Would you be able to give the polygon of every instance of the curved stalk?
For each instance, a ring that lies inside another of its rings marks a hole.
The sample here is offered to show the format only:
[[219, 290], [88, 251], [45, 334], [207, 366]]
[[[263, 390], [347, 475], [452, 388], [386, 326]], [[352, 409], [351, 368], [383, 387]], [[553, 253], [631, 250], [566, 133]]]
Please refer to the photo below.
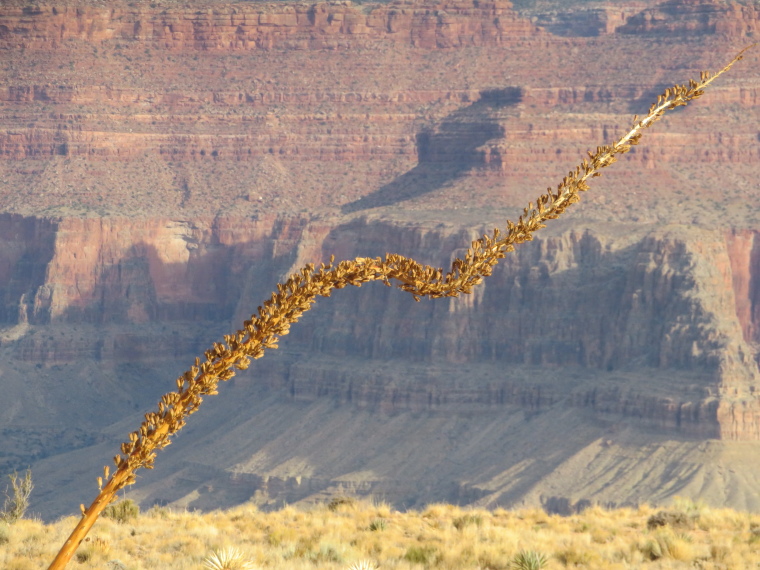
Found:
[[634, 117], [633, 126], [626, 134], [610, 145], [600, 147], [564, 178], [555, 191], [550, 188], [537, 198], [535, 208], [531, 202], [515, 224], [508, 220], [505, 232], [494, 229], [492, 235], [475, 240], [463, 258], [455, 258], [448, 273], [396, 254], [388, 254], [383, 258], [358, 258], [334, 264], [334, 258], [317, 268], [311, 263], [277, 286], [277, 290], [236, 333], [224, 336], [224, 343], [216, 343], [204, 353], [205, 361], [196, 358], [194, 365], [176, 380], [177, 390], [162, 396], [157, 412], [149, 412], [138, 430], [129, 434], [129, 441], [121, 444], [121, 453], [113, 457], [117, 469], [109, 479], [109, 467], [104, 468], [104, 477], [107, 481], [89, 508], [82, 507], [82, 517], [48, 569], [59, 570], [64, 568], [105, 507], [114, 500], [119, 489], [135, 482], [135, 472], [141, 468], [153, 468], [156, 451], [170, 444], [170, 437], [185, 425], [186, 418], [197, 410], [204, 396], [217, 394], [218, 383], [233, 378], [236, 369], [245, 370], [252, 359], [261, 358], [267, 348], [277, 348], [277, 338], [288, 333], [290, 328], [319, 296], [328, 297], [333, 289], [340, 289], [348, 285], [358, 286], [371, 281], [380, 281], [390, 286], [392, 280], [398, 282], [398, 288], [411, 294], [418, 302], [421, 297], [454, 297], [471, 291], [514, 246], [532, 239], [532, 234], [545, 226], [544, 222], [557, 218], [570, 206], [580, 200], [579, 193], [588, 189], [586, 180], [600, 175], [599, 170], [616, 162], [616, 155], [625, 153], [638, 143], [643, 130], [659, 120], [666, 111], [684, 105], [702, 95], [704, 89], [741, 59], [745, 51], [757, 44], [752, 44], [740, 52], [733, 60], [717, 73], [702, 72], [699, 83], [691, 79], [688, 85], [677, 85], [664, 91], [641, 121]]

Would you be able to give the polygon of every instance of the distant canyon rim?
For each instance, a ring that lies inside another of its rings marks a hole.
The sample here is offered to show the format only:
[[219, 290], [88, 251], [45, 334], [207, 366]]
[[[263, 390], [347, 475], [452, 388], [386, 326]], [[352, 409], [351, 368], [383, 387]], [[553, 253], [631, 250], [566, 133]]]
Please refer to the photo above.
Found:
[[[96, 494], [95, 479], [142, 416], [205, 348], [240, 326], [284, 277], [309, 262], [400, 253], [443, 268], [474, 239], [513, 218], [597, 146], [612, 142], [669, 86], [720, 68], [759, 36], [760, 11], [754, 3], [707, 0], [585, 2], [480, 0], [372, 3], [12, 1], [0, 7], [0, 389], [0, 474], [32, 466], [35, 482], [32, 510], [47, 519], [76, 512]], [[311, 503], [339, 495], [373, 496], [407, 509], [438, 501], [490, 507], [531, 505], [566, 514], [585, 505], [665, 504], [678, 496], [741, 509], [760, 511], [760, 370], [759, 50], [755, 48], [698, 100], [665, 116], [632, 151], [596, 178], [581, 202], [506, 259], [471, 296], [415, 303], [407, 294], [378, 284], [341, 290], [319, 301], [273, 352], [220, 388], [127, 494], [142, 504], [211, 509], [252, 501], [264, 508]]]

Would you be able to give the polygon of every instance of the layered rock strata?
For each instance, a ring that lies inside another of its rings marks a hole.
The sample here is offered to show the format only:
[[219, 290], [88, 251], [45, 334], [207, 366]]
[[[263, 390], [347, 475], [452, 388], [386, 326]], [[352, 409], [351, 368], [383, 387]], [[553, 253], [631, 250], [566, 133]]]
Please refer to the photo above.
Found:
[[311, 4], [223, 4], [201, 9], [170, 7], [164, 10], [140, 8], [134, 9], [122, 4], [109, 9], [42, 6], [5, 11], [0, 22], [0, 46], [53, 49], [65, 41], [78, 40], [93, 43], [115, 40], [136, 41], [148, 47], [175, 50], [198, 49], [208, 50], [291, 49], [338, 49], [355, 48], [377, 40], [396, 42], [422, 48], [445, 48], [478, 45], [500, 45], [533, 37], [540, 33], [536, 27], [515, 15], [508, 0], [494, 0], [489, 2], [453, 2], [443, 6], [410, 2], [400, 2], [373, 7], [367, 12], [348, 3], [319, 2]]
[[757, 32], [760, 21], [760, 14], [754, 5], [735, 2], [728, 3], [715, 0], [671, 0], [643, 10], [639, 13], [632, 16], [621, 26], [616, 28], [616, 32], [628, 34], [679, 35], [697, 36], [707, 34], [716, 34], [728, 36]]
[[[290, 351], [331, 359], [365, 359], [369, 362], [449, 363], [461, 370], [449, 378], [440, 370], [405, 383], [393, 372], [358, 377], [328, 368], [318, 374], [311, 365], [287, 364], [275, 386], [287, 386], [295, 399], [329, 396], [345, 402], [378, 409], [519, 405], [538, 409], [562, 401], [606, 415], [622, 414], [667, 429], [729, 439], [757, 439], [756, 288], [755, 233], [727, 234], [671, 228], [622, 239], [588, 230], [571, 230], [527, 244], [503, 261], [486, 283], [469, 297], [418, 304], [397, 291], [376, 286], [338, 292], [336, 301], [318, 303], [286, 340]], [[64, 220], [54, 224], [7, 215], [3, 218], [6, 259], [1, 285], [5, 302], [3, 313], [8, 330], [23, 324], [34, 329], [11, 341], [17, 358], [50, 365], [86, 357], [111, 361], [147, 357], [156, 349], [179, 357], [196, 346], [173, 336], [163, 340], [131, 334], [104, 337], [90, 351], [65, 347], [73, 338], [45, 339], [44, 327], [68, 325], [119, 327], [181, 322], [240, 323], [285, 273], [333, 253], [342, 259], [400, 251], [443, 267], [475, 234], [470, 229], [405, 227], [385, 222], [360, 220], [337, 226], [305, 219], [266, 218], [252, 224], [236, 218], [186, 221]], [[525, 383], [524, 379], [508, 377], [458, 386], [456, 378], [467, 377], [467, 363], [525, 367], [540, 370], [585, 370], [602, 383], [589, 387], [566, 382]], [[601, 380], [637, 368], [680, 371], [684, 385], [634, 387]]]
[[[523, 206], [527, 187], [544, 187], [548, 172], [562, 172], [591, 145], [606, 142], [628, 127], [631, 113], [641, 113], [666, 85], [665, 77], [649, 75], [647, 69], [672, 68], [678, 81], [721, 63], [750, 37], [752, 26], [704, 36], [712, 43], [697, 54], [685, 53], [676, 40], [659, 50], [647, 49], [649, 32], [636, 27], [639, 20], [659, 9], [656, 21], [672, 27], [701, 17], [753, 20], [747, 6], [685, 1], [660, 4], [635, 2], [572, 13], [574, 18], [605, 26], [594, 41], [560, 33], [584, 27], [561, 19], [541, 29], [541, 18], [516, 11], [509, 2], [396, 3], [380, 5], [211, 3], [204, 9], [189, 10], [159, 3], [114, 4], [108, 8], [82, 3], [10, 5], [0, 13], [0, 41], [9, 56], [5, 83], [0, 88], [0, 195], [6, 211], [35, 215], [137, 215], [147, 209], [169, 218], [178, 208], [190, 216], [228, 209], [254, 214], [342, 207], [349, 211], [412, 201], [416, 207], [455, 206], [466, 195], [475, 206]], [[725, 81], [711, 90], [708, 106], [697, 116], [680, 118], [678, 128], [653, 135], [646, 147], [631, 153], [627, 166], [610, 173], [609, 187], [620, 193], [636, 175], [635, 186], [646, 189], [665, 178], [674, 165], [725, 164], [750, 169], [758, 157], [753, 116], [758, 89], [750, 64], [741, 81]], [[679, 223], [708, 222], [713, 187], [723, 181], [709, 170], [691, 179], [671, 177], [667, 192], [692, 192], [703, 206], [687, 212], [676, 211]], [[636, 69], [604, 67], [603, 61], [637, 52]], [[477, 193], [459, 182], [471, 174], [479, 177]], [[736, 210], [737, 224], [751, 226], [747, 210]], [[575, 70], [564, 64], [568, 54], [580, 63]], [[363, 200], [378, 191], [387, 198]]]

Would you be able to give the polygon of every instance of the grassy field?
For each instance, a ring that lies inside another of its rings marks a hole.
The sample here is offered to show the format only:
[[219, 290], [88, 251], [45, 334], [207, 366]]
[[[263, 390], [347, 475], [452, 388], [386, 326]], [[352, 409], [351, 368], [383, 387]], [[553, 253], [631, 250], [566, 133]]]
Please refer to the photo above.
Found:
[[[636, 568], [668, 569], [675, 568], [735, 569], [760, 567], [760, 515], [708, 508], [684, 501], [664, 510], [650, 508], [607, 510], [595, 507], [577, 515], [566, 517], [548, 515], [540, 510], [476, 510], [435, 503], [423, 511], [397, 512], [387, 505], [337, 499], [331, 503], [306, 509], [290, 507], [266, 514], [249, 505], [206, 514], [155, 508], [139, 515], [128, 509], [116, 510], [98, 521], [68, 567], [118, 570], [203, 568], [210, 556], [238, 553], [237, 561], [216, 568], [274, 568], [282, 570], [372, 568], [419, 569], [426, 568], [457, 569], [561, 568], [574, 567], [610, 570]], [[12, 525], [0, 525], [0, 567], [6, 570], [45, 569], [77, 521], [73, 516], [48, 524], [26, 518]], [[542, 557], [545, 564], [520, 563], [520, 553]]]

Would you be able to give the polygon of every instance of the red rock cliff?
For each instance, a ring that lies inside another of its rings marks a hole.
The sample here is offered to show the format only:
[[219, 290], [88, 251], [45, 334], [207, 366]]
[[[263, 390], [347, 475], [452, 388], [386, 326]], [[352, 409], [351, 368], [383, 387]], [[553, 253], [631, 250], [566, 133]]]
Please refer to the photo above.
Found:
[[716, 34], [727, 36], [737, 36], [756, 33], [760, 24], [760, 15], [755, 6], [742, 4], [737, 2], [723, 2], [719, 0], [670, 0], [662, 3], [653, 8], [648, 8], [628, 19], [626, 23], [615, 30], [619, 33], [635, 34], [699, 35]]
[[69, 40], [81, 40], [96, 44], [111, 40], [136, 41], [146, 46], [167, 49], [239, 50], [280, 48], [289, 49], [336, 49], [361, 46], [379, 39], [403, 43], [422, 48], [438, 48], [483, 45], [500, 45], [532, 37], [540, 33], [535, 27], [515, 15], [508, 0], [495, 0], [488, 2], [449, 2], [445, 6], [420, 2], [395, 2], [389, 5], [371, 7], [368, 12], [349, 3], [279, 4], [220, 4], [200, 9], [172, 7], [160, 10], [146, 7], [131, 8], [120, 3], [110, 8], [53, 7], [44, 5], [5, 11], [0, 19], [0, 41], [8, 47], [22, 46], [28, 49], [51, 49]]
[[[273, 385], [288, 385], [295, 398], [331, 395], [357, 404], [382, 408], [518, 404], [537, 409], [563, 401], [572, 406], [587, 407], [604, 416], [618, 414], [661, 427], [696, 434], [733, 439], [758, 439], [757, 368], [754, 349], [758, 312], [746, 310], [754, 303], [754, 255], [731, 234], [675, 228], [618, 238], [591, 230], [573, 230], [537, 239], [503, 261], [489, 280], [471, 295], [457, 299], [415, 303], [401, 292], [376, 285], [337, 292], [334, 300], [319, 302], [284, 342], [297, 359], [277, 361]], [[6, 257], [2, 283], [7, 327], [17, 325], [24, 318], [40, 332], [16, 339], [18, 358], [53, 363], [85, 357], [115, 360], [146, 357], [158, 349], [189, 358], [198, 345], [156, 334], [123, 336], [129, 326], [203, 321], [221, 329], [239, 325], [285, 273], [333, 253], [340, 259], [399, 251], [442, 266], [477, 234], [462, 228], [424, 228], [360, 220], [342, 225], [274, 217], [253, 222], [238, 218], [219, 218], [205, 221], [70, 219], [53, 224], [6, 216], [2, 233], [9, 253], [24, 231], [26, 251]], [[529, 370], [571, 370], [597, 378], [596, 383], [565, 381], [532, 383], [519, 373], [458, 385], [456, 378], [490, 366]], [[353, 359], [382, 363], [425, 363], [435, 370], [407, 383], [402, 367], [373, 378], [349, 373]], [[89, 348], [66, 337], [50, 341], [42, 333], [46, 324], [109, 326], [111, 331]], [[601, 380], [606, 376], [630, 378], [636, 368], [652, 370], [653, 377], [669, 378], [666, 386], [641, 380], [622, 384]], [[435, 372], [444, 362], [460, 370], [452, 378]]]

